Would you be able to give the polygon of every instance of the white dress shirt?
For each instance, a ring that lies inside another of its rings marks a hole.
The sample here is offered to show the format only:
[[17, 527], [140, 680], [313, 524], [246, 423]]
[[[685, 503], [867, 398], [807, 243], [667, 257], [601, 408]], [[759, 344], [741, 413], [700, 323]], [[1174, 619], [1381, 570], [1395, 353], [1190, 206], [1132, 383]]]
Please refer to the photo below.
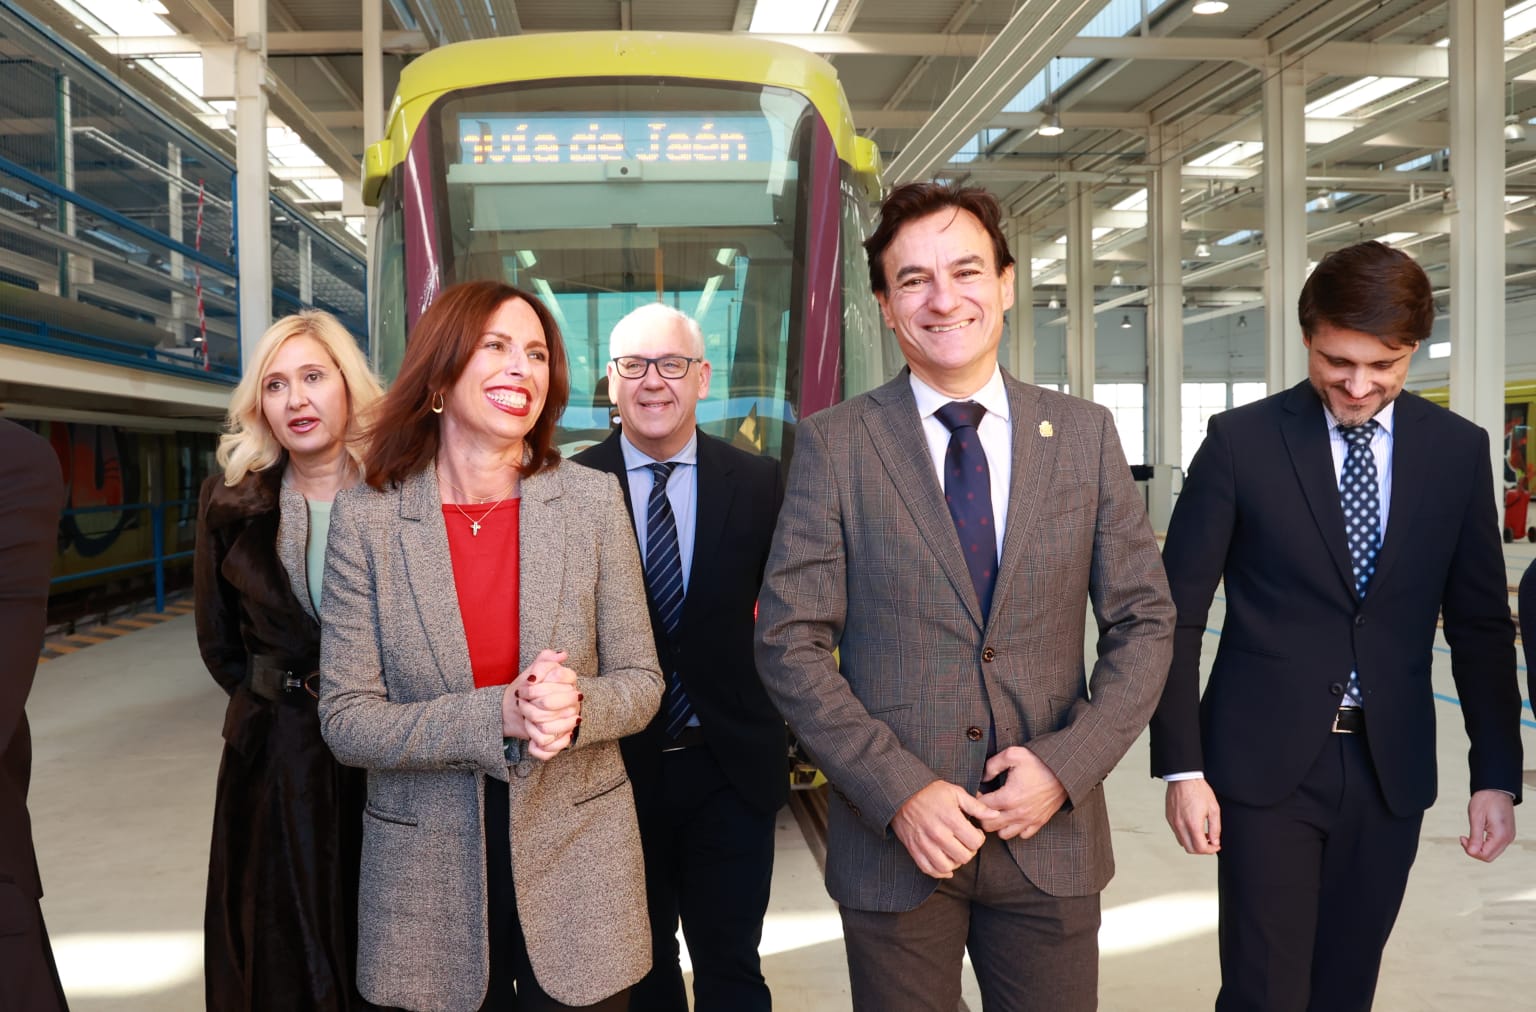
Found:
[[[697, 502], [697, 434], [696, 430], [686, 445], [667, 460], [677, 464], [667, 486], [667, 496], [673, 512], [676, 527], [685, 594], [689, 585], [695, 537]], [[620, 430], [620, 443], [625, 465], [631, 502], [636, 518], [635, 530], [641, 559], [646, 560], [648, 537], [646, 521], [649, 501], [655, 476], [648, 465], [659, 462], [634, 446]]]
[[[988, 463], [997, 554], [1000, 560], [1007, 520], [1011, 475], [1011, 427], [1007, 392], [999, 369], [995, 365], [992, 376], [982, 388], [966, 399], [982, 404], [986, 412], [978, 426], [978, 435]], [[944, 485], [944, 464], [951, 433], [934, 413], [955, 399], [940, 393], [913, 374], [908, 374], [938, 485], [942, 492]]]

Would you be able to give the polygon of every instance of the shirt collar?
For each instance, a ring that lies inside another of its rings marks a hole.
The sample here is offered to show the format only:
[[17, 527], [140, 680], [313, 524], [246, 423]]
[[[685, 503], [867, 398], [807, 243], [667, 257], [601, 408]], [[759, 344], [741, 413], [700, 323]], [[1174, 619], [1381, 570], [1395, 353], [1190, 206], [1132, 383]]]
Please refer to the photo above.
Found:
[[[999, 367], [995, 365], [991, 377], [983, 387], [965, 400], [972, 400], [982, 405], [988, 412], [996, 415], [1006, 422], [1010, 417], [1007, 393]], [[930, 386], [909, 371], [909, 379], [920, 417], [925, 419], [933, 415], [937, 410], [955, 399], [941, 393]]]
[[[1374, 420], [1379, 423], [1382, 431], [1389, 436], [1393, 436], [1393, 426], [1395, 406], [1395, 401], [1391, 401], [1374, 416]], [[1344, 438], [1338, 433], [1339, 425], [1338, 421], [1332, 414], [1325, 403], [1323, 407], [1329, 431], [1330, 438]]]
[[[621, 428], [620, 433], [620, 442], [626, 471], [633, 471], [659, 462], [639, 449], [629, 440]], [[697, 429], [690, 436], [687, 444], [667, 460], [685, 465], [696, 466], [697, 458]]]

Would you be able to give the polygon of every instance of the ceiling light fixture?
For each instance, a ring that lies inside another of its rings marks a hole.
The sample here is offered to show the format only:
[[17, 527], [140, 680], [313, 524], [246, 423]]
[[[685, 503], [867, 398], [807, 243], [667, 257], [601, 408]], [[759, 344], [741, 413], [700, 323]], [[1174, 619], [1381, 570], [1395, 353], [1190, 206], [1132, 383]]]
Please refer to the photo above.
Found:
[[1334, 202], [1330, 191], [1326, 189], [1319, 192], [1316, 202], [1316, 209], [1320, 211], [1326, 211], [1334, 209]]
[[1112, 276], [1110, 282], [1111, 286], [1119, 287], [1124, 285], [1124, 280], [1122, 275], [1117, 271]]
[[1503, 135], [1506, 142], [1520, 142], [1526, 140], [1526, 128], [1517, 115], [1512, 114], [1506, 117]]
[[1229, 3], [1224, 0], [1199, 0], [1190, 8], [1195, 15], [1214, 15], [1224, 13], [1229, 9]]
[[1210, 246], [1203, 240], [1196, 244], [1194, 251], [1194, 255], [1198, 258], [1209, 258], [1212, 256]]
[[1237, 328], [1246, 328], [1247, 326], [1246, 315], [1240, 315], [1237, 320]]
[[1047, 306], [1051, 310], [1057, 310], [1061, 307], [1058, 298], [1053, 295], [1049, 300]]
[[1133, 325], [1129, 316], [1127, 315], [1123, 315], [1120, 325], [1120, 329], [1131, 329]]
[[1064, 131], [1059, 115], [1053, 110], [1045, 111], [1044, 117], [1037, 131], [1039, 135], [1049, 137], [1060, 136]]

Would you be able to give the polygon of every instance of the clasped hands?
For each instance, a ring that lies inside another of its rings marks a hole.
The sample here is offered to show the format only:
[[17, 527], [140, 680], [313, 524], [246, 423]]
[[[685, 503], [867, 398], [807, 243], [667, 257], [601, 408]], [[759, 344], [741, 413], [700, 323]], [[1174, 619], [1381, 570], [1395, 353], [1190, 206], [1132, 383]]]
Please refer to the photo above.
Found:
[[503, 736], [527, 739], [529, 756], [547, 761], [569, 746], [576, 727], [580, 724], [582, 696], [577, 687], [577, 674], [562, 664], [568, 655], [565, 651], [545, 649], [535, 659], [532, 664], [505, 688], [502, 698]]
[[987, 781], [1006, 773], [1006, 782], [995, 791], [973, 795], [958, 785], [941, 780], [931, 783], [904, 802], [891, 821], [891, 827], [924, 875], [946, 880], [974, 857], [984, 843], [986, 833], [996, 832], [1001, 839], [1029, 838], [1039, 831], [1067, 800], [1067, 792], [1052, 770], [1029, 749], [1014, 745], [990, 757], [983, 772]]

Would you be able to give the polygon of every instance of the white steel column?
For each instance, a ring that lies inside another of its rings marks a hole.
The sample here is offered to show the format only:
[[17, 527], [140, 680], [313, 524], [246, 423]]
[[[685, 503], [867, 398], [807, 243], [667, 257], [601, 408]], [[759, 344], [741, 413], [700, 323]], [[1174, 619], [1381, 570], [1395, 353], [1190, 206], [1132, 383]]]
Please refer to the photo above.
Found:
[[1496, 499], [1502, 504], [1505, 344], [1503, 281], [1505, 274], [1504, 197], [1504, 143], [1501, 131], [1504, 103], [1503, 4], [1489, 5], [1478, 0], [1451, 0], [1450, 69], [1453, 189], [1457, 206], [1451, 229], [1451, 321], [1450, 408], [1489, 431]]
[[[383, 138], [385, 106], [389, 99], [383, 92], [382, 15], [383, 0], [362, 0], [363, 137], [365, 148]], [[376, 208], [366, 206], [364, 210], [365, 222], [364, 233], [368, 263], [367, 277], [370, 287], [373, 282], [376, 253], [374, 240], [378, 213]]]
[[1176, 479], [1181, 462], [1181, 387], [1183, 378], [1182, 197], [1181, 151], [1172, 141], [1172, 132], [1153, 127], [1148, 142], [1149, 160], [1154, 167], [1149, 179], [1147, 236], [1151, 273], [1147, 339], [1147, 462], [1154, 468], [1148, 502], [1149, 516], [1154, 529], [1165, 532], [1180, 482]]
[[238, 176], [236, 198], [238, 238], [237, 248], [239, 283], [239, 335], [242, 372], [249, 364], [249, 357], [258, 339], [270, 324], [272, 296], [267, 138], [268, 100], [266, 77], [267, 0], [234, 0], [236, 110], [235, 119]]
[[[168, 237], [179, 243], [184, 242], [182, 164], [180, 146], [174, 142], [167, 142], [166, 147], [168, 226]], [[163, 323], [173, 337], [172, 345], [180, 347], [186, 345], [187, 296], [174, 286], [170, 297], [171, 317]], [[168, 253], [168, 265], [171, 279], [178, 286], [183, 282], [185, 273], [185, 256], [174, 249]]]
[[313, 306], [313, 255], [311, 234], [301, 226], [298, 235], [298, 257], [300, 292], [299, 297], [305, 307]]
[[1265, 190], [1265, 263], [1266, 338], [1268, 391], [1272, 394], [1295, 384], [1306, 376], [1306, 353], [1295, 309], [1306, 277], [1306, 154], [1304, 129], [1305, 81], [1301, 68], [1273, 61], [1267, 64], [1263, 96], [1263, 183]]
[[1078, 183], [1067, 183], [1064, 190], [1067, 204], [1067, 297], [1068, 320], [1066, 339], [1066, 362], [1069, 390], [1072, 395], [1092, 400], [1096, 361], [1091, 204], [1090, 188]]
[[1010, 313], [1010, 353], [1007, 369], [1014, 377], [1025, 382], [1033, 383], [1035, 376], [1035, 329], [1032, 272], [1030, 264], [1030, 233], [1021, 220], [1014, 218], [1007, 222], [1007, 236], [1010, 248], [1017, 260], [1015, 267], [1014, 305]]
[[[56, 123], [59, 184], [67, 191], [75, 192], [75, 168], [71, 81], [63, 72], [59, 72], [57, 80], [57, 108]], [[90, 260], [60, 249], [58, 295], [69, 299], [78, 280], [75, 274], [83, 268], [91, 268]], [[60, 200], [59, 228], [66, 236], [75, 237], [77, 207], [72, 201]]]

